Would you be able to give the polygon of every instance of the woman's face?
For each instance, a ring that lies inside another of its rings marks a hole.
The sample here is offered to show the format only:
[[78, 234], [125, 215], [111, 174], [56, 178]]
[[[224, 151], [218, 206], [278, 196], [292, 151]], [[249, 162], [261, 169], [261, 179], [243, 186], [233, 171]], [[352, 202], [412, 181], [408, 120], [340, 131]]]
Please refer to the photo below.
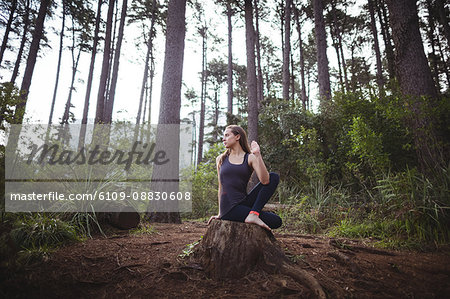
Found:
[[239, 143], [240, 135], [234, 135], [231, 129], [226, 129], [224, 133], [223, 139], [223, 143], [226, 148], [231, 148], [234, 144]]

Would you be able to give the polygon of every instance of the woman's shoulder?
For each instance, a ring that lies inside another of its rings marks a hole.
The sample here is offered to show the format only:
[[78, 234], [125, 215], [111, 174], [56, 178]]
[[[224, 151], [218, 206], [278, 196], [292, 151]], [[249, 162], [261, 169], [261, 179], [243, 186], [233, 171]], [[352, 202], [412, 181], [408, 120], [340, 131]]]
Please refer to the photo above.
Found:
[[216, 164], [220, 164], [218, 163], [224, 158], [225, 154], [226, 153], [223, 153], [219, 154], [216, 158]]
[[247, 153], [247, 163], [251, 169], [252, 167], [253, 169], [253, 164], [256, 159], [256, 156], [252, 153]]

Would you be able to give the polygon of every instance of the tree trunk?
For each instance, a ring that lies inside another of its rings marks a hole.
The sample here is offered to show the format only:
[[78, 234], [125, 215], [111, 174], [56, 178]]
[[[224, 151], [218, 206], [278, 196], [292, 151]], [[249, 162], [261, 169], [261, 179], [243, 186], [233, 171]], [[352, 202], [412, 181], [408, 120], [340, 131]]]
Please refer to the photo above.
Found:
[[342, 72], [341, 59], [339, 45], [337, 39], [337, 38], [333, 32], [333, 30], [334, 29], [330, 28], [330, 32], [332, 36], [333, 46], [335, 50], [338, 64], [338, 69], [339, 83], [341, 86], [341, 90], [344, 90], [344, 85]]
[[17, 5], [17, 0], [13, 0], [11, 4], [11, 7], [9, 17], [7, 22], [5, 31], [2, 43], [0, 50], [0, 65], [3, 60], [3, 56], [7, 46], [9, 34], [11, 30], [11, 26], [14, 19], [14, 16]]
[[22, 37], [16, 60], [14, 69], [11, 78], [10, 82], [14, 84], [19, 72], [19, 68], [21, 63], [23, 53], [27, 39], [28, 30], [30, 22], [29, 18], [30, 8], [30, 0], [27, 0], [25, 9], [25, 13], [23, 19], [24, 28], [23, 29]]
[[333, 24], [330, 24], [330, 33], [332, 38], [333, 44], [333, 46], [335, 49], [337, 57], [338, 66], [339, 82], [341, 86], [341, 90], [344, 91], [344, 84], [342, 72], [340, 51], [338, 39], [339, 33], [339, 28], [337, 20], [335, 2], [331, 0], [332, 9], [331, 13], [333, 17]]
[[110, 58], [112, 27], [114, 7], [115, 0], [109, 0], [108, 13], [107, 18], [105, 40], [102, 67], [99, 85], [98, 95], [97, 100], [95, 122], [95, 124], [104, 123], [104, 118], [105, 94], [107, 86], [108, 74]]
[[115, 11], [113, 15], [113, 22], [111, 38], [111, 46], [108, 66], [108, 70], [107, 77], [105, 93], [104, 105], [104, 109], [103, 113], [104, 123], [107, 123], [106, 118], [107, 120], [106, 112], [107, 114], [108, 107], [107, 109], [107, 104], [109, 100], [109, 96], [112, 77], [112, 73], [113, 63], [115, 55], [116, 38], [116, 34], [118, 15], [118, 0], [114, 0]]
[[377, 32], [375, 16], [374, 10], [374, 6], [373, 0], [368, 0], [368, 4], [370, 17], [371, 21], [371, 29], [373, 37], [375, 54], [376, 58], [377, 79], [377, 83], [381, 92], [384, 88], [384, 81], [382, 71], [382, 66], [381, 57], [378, 39], [378, 32]]
[[151, 49], [150, 60], [150, 80], [148, 90], [148, 116], [147, 121], [148, 125], [147, 136], [147, 140], [150, 141], [151, 129], [151, 122], [152, 102], [153, 85], [154, 75], [154, 70], [155, 64], [154, 66], [153, 48]]
[[227, 81], [228, 91], [227, 95], [228, 99], [227, 104], [227, 125], [231, 124], [231, 117], [233, 113], [232, 109], [233, 105], [233, 68], [232, 45], [232, 11], [230, 1], [227, 1], [227, 11], [228, 33], [228, 56], [227, 77]]
[[258, 110], [260, 110], [264, 98], [263, 95], [263, 79], [261, 62], [260, 45], [260, 41], [259, 20], [259, 16], [258, 1], [254, 0], [255, 14], [255, 33], [256, 31], [255, 40], [256, 51], [257, 67], [257, 94]]
[[152, 5], [152, 17], [149, 35], [147, 43], [147, 48], [146, 59], [144, 68], [144, 72], [142, 82], [140, 95], [139, 102], [139, 106], [136, 119], [136, 124], [135, 129], [134, 136], [133, 140], [136, 141], [137, 139], [142, 110], [142, 104], [144, 97], [144, 93], [148, 80], [149, 75], [150, 57], [152, 52], [153, 46], [153, 34], [155, 19], [156, 0], [153, 0]]
[[[145, 85], [144, 107], [143, 112], [142, 122], [147, 126], [146, 130], [141, 130], [140, 139], [141, 140], [145, 143], [151, 143], [150, 138], [151, 122], [151, 108], [152, 98], [149, 90], [153, 87], [150, 86], [154, 83], [152, 82], [148, 82], [153, 80], [153, 78], [149, 80], [146, 80]], [[144, 137], [144, 132], [145, 131], [146, 135]], [[146, 122], [146, 118], [147, 116], [147, 120]]]
[[285, 8], [283, 4], [283, 0], [281, 0], [278, 4], [277, 9], [278, 15], [279, 13], [280, 21], [281, 39], [281, 50], [282, 54], [280, 55], [284, 55], [284, 45], [285, 47], [284, 38], [284, 34], [285, 36], [284, 29], [284, 12]]
[[58, 88], [60, 72], [62, 56], [63, 46], [64, 36], [65, 22], [66, 8], [65, 10], [66, 5], [66, 1], [63, 1], [62, 5], [62, 22], [60, 34], [60, 44], [58, 56], [58, 61], [56, 75], [55, 83], [52, 101], [49, 118], [48, 123], [50, 126], [52, 123], [53, 115], [57, 92]]
[[387, 2], [389, 10], [393, 36], [396, 52], [396, 67], [400, 88], [405, 97], [409, 108], [412, 113], [409, 126], [414, 135], [414, 140], [417, 154], [420, 165], [423, 172], [428, 172], [436, 169], [441, 166], [442, 160], [439, 150], [434, 130], [435, 128], [434, 119], [428, 115], [428, 110], [436, 107], [437, 94], [431, 72], [425, 55], [422, 41], [419, 29], [419, 19], [417, 13], [416, 2], [407, 0], [397, 1], [391, 0]]
[[[345, 84], [345, 90], [348, 90], [349, 86], [348, 82], [347, 69], [344, 53], [343, 48], [342, 34], [337, 20], [335, 2], [331, 1], [333, 12], [333, 16], [335, 25], [335, 29], [337, 42], [337, 50], [336, 48], [338, 59], [338, 63], [343, 65], [342, 66], [343, 76], [343, 80]], [[344, 14], [344, 18], [342, 26], [342, 31], [344, 30], [345, 26], [346, 14]], [[341, 75], [341, 71], [339, 71], [340, 73]]]
[[248, 137], [250, 142], [254, 140], [257, 141], [258, 139], [258, 115], [257, 90], [256, 70], [255, 59], [255, 33], [253, 25], [253, 6], [251, 0], [245, 0], [245, 17], [246, 39], [247, 72], [248, 105]]
[[344, 77], [345, 89], [348, 90], [349, 86], [348, 82], [347, 67], [343, 49], [342, 34], [339, 34], [338, 39], [338, 44], [341, 56], [343, 72], [344, 73]]
[[393, 38], [396, 49], [396, 64], [398, 72], [400, 87], [405, 95], [417, 97], [424, 96], [428, 96], [435, 99], [437, 95], [429, 66], [425, 54], [422, 40], [419, 29], [419, 21], [417, 13], [417, 9], [415, 1], [403, 0], [391, 1], [387, 1], [390, 15], [391, 25], [393, 32]]
[[431, 68], [436, 86], [438, 93], [440, 93], [440, 88], [439, 75], [437, 58], [435, 46], [434, 32], [435, 28], [435, 24], [433, 7], [432, 2], [431, 0], [427, 0], [426, 3], [427, 8], [428, 12], [428, 20], [427, 33], [428, 37], [431, 47], [431, 52], [429, 55], [429, 57]]
[[447, 81], [447, 83], [450, 87], [450, 77], [449, 70], [447, 66], [449, 65], [448, 60], [447, 61], [444, 54], [442, 48], [440, 39], [439, 34], [436, 35], [437, 39], [437, 43], [440, 55], [442, 62], [442, 67], [446, 75]]
[[311, 77], [311, 70], [308, 70], [307, 73], [307, 100], [308, 98], [307, 106], [308, 111], [310, 108], [310, 93]]
[[326, 298], [325, 293], [316, 278], [304, 270], [294, 266], [286, 256], [273, 234], [256, 225], [222, 220], [213, 220], [199, 244], [195, 247], [190, 262], [195, 263], [200, 263], [203, 268], [208, 275], [215, 280], [221, 280], [229, 278], [237, 279], [241, 278], [255, 270], [262, 271], [270, 274], [281, 273], [290, 276], [294, 279], [307, 287], [312, 292], [307, 297]]
[[[162, 82], [160, 108], [159, 119], [158, 124], [180, 124], [181, 93], [184, 50], [185, 30], [186, 32], [185, 22], [186, 0], [170, 0], [168, 6], [167, 26], [166, 35], [164, 66]], [[178, 159], [179, 145], [179, 128], [177, 132], [171, 131], [168, 137], [166, 134], [167, 130], [158, 129], [155, 143], [169, 153], [168, 157], [174, 157], [175, 161], [171, 161], [172, 165], [168, 171], [162, 171], [158, 165], [154, 165], [152, 176], [152, 190], [167, 190], [174, 192], [178, 192], [178, 182], [170, 184], [166, 183], [162, 184], [154, 181], [162, 179], [179, 179]], [[172, 211], [172, 212], [165, 213], [158, 211], [149, 215], [149, 221], [160, 221], [181, 223], [180, 213]], [[166, 143], [169, 139], [171, 148], [164, 147], [164, 143]], [[173, 201], [174, 204], [177, 205], [177, 201]]]
[[88, 117], [88, 113], [90, 100], [90, 96], [92, 87], [92, 83], [96, 56], [99, 38], [99, 30], [101, 15], [101, 7], [103, 0], [98, 0], [96, 19], [93, 44], [89, 72], [87, 82], [86, 92], [82, 120], [82, 125], [80, 131], [78, 146], [79, 150], [83, 147], [85, 142], [86, 126]]
[[[269, 67], [266, 67], [265, 72], [266, 91], [267, 94], [270, 94], [271, 88], [269, 73]], [[266, 61], [266, 65], [268, 66], [270, 62], [269, 54], [268, 56], [267, 54]]]
[[283, 100], [288, 101], [289, 99], [290, 71], [289, 73], [290, 57], [290, 35], [291, 13], [291, 0], [285, 0], [284, 21], [284, 37], [283, 60], [283, 71], [282, 75], [283, 89]]
[[141, 85], [141, 89], [140, 93], [138, 109], [136, 118], [135, 127], [134, 138], [132, 139], [136, 142], [139, 129], [139, 125], [141, 122], [142, 106], [144, 99], [145, 90], [147, 85], [149, 68], [150, 52], [150, 50], [152, 46], [152, 40], [151, 33], [148, 38], [147, 46], [146, 61], [145, 61], [143, 77]]
[[392, 79], [396, 76], [395, 71], [394, 52], [393, 47], [391, 43], [392, 38], [391, 37], [389, 27], [389, 22], [383, 0], [377, 0], [377, 12], [379, 19], [382, 34], [385, 46], [386, 57], [388, 64], [388, 70], [390, 79]]
[[350, 67], [351, 73], [351, 90], [352, 92], [356, 92], [358, 86], [357, 81], [357, 79], [355, 75], [355, 46], [353, 43], [351, 46], [351, 63]]
[[447, 17], [446, 10], [444, 4], [445, 3], [441, 0], [436, 0], [437, 11], [438, 11], [440, 17], [439, 20], [444, 29], [444, 33], [447, 40], [447, 42], [450, 46], [450, 28], [449, 21]]
[[326, 34], [324, 21], [323, 14], [323, 0], [314, 0], [313, 3], [314, 13], [315, 33], [317, 52], [318, 74], [319, 88], [319, 92], [321, 106], [325, 101], [329, 101], [331, 99], [331, 95], [330, 78], [328, 65], [327, 50]]
[[15, 120], [15, 123], [20, 124], [22, 123], [25, 110], [34, 69], [40, 44], [41, 39], [43, 35], [44, 25], [45, 19], [51, 0], [41, 0], [41, 2], [36, 22], [32, 40], [27, 60], [27, 63], [22, 82], [21, 87], [21, 101], [17, 104], [14, 116]]
[[291, 98], [293, 103], [296, 103], [295, 98], [295, 94], [296, 90], [295, 89], [295, 83], [294, 68], [294, 64], [293, 53], [294, 52], [290, 51], [290, 82], [291, 86], [290, 88], [291, 94]]
[[201, 163], [202, 162], [203, 154], [204, 134], [205, 120], [205, 108], [206, 110], [205, 104], [205, 100], [203, 96], [201, 96], [200, 102], [200, 115], [199, 132], [198, 147], [197, 164]]
[[[145, 117], [146, 119], [147, 114], [148, 96], [148, 77], [147, 80], [145, 82], [144, 91], [145, 89], [144, 98], [144, 103], [142, 119], [142, 123], [143, 125], [146, 124]], [[143, 130], [141, 130], [140, 139], [141, 140], [143, 140]]]
[[72, 56], [72, 70], [71, 85], [70, 85], [68, 98], [66, 102], [65, 109], [62, 119], [61, 123], [64, 124], [68, 124], [69, 116], [70, 112], [72, 96], [74, 88], [74, 84], [79, 62], [81, 51], [81, 45], [79, 45], [80, 49], [78, 49], [78, 53], [75, 59], [75, 55], [76, 46], [75, 41], [75, 25], [72, 19], [72, 31], [73, 37], [72, 35], [73, 40], [71, 52]]
[[206, 94], [206, 69], [207, 63], [206, 50], [206, 44], [207, 32], [206, 21], [204, 27], [200, 29], [202, 36], [202, 68], [201, 81], [200, 110], [200, 116], [199, 133], [198, 148], [197, 163], [199, 164], [202, 162], [203, 154], [204, 135], [205, 119], [205, 114], [206, 106], [205, 108]]
[[105, 123], [111, 124], [112, 120], [112, 115], [114, 103], [116, 86], [118, 77], [119, 65], [121, 50], [121, 48], [124, 32], [125, 23], [127, 7], [127, 0], [123, 0], [122, 5], [121, 17], [120, 21], [118, 37], [114, 58], [112, 76], [111, 83], [109, 91], [109, 96], [106, 104]]
[[299, 41], [300, 61], [300, 71], [301, 79], [300, 77], [301, 83], [301, 93], [302, 107], [306, 112], [306, 106], [307, 98], [306, 94], [305, 77], [304, 55], [303, 47], [303, 43], [302, 39], [300, 22], [298, 9], [295, 6], [294, 10], [294, 14], [297, 26], [297, 29], [299, 37]]
[[218, 140], [218, 129], [219, 111], [220, 113], [219, 106], [219, 99], [218, 95], [219, 91], [219, 86], [215, 86], [214, 91], [214, 106], [213, 125], [212, 140], [214, 144], [218, 142], [220, 142], [220, 140]]

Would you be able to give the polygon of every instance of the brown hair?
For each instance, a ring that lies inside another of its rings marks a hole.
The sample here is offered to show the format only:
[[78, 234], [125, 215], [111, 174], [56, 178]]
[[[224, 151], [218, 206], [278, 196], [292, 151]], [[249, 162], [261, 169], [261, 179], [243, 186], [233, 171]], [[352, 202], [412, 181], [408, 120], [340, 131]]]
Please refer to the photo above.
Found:
[[[230, 125], [225, 128], [225, 130], [230, 129], [232, 133], [236, 136], [236, 135], [240, 135], [239, 143], [242, 148], [246, 153], [250, 153], [250, 147], [249, 147], [247, 135], [243, 128], [239, 126], [235, 125]], [[223, 153], [219, 162], [219, 167], [223, 162], [226, 156], [229, 156], [230, 152], [230, 149], [225, 149], [227, 150]]]

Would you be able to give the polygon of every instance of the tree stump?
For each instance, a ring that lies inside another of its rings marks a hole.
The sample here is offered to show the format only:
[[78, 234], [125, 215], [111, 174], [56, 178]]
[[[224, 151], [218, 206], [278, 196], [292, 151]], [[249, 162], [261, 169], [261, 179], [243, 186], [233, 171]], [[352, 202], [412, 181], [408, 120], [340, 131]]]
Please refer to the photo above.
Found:
[[231, 278], [237, 279], [243, 277], [252, 271], [257, 270], [265, 271], [270, 274], [281, 273], [288, 275], [302, 284], [306, 286], [319, 298], [326, 298], [324, 291], [317, 280], [310, 274], [304, 270], [294, 266], [293, 264], [286, 256], [272, 233], [256, 225], [230, 221], [214, 219], [210, 224], [207, 231], [200, 242], [194, 250], [192, 257], [194, 261], [201, 264], [207, 275], [216, 280]]

